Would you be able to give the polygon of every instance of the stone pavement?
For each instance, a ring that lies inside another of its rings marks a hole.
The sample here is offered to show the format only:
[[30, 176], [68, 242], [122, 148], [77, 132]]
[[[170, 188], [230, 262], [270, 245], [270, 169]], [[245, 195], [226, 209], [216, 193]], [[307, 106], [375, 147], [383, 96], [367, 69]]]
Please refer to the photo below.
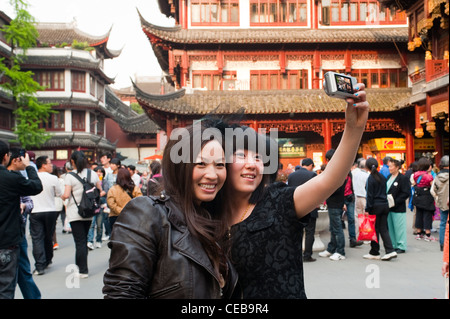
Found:
[[[416, 240], [412, 228], [412, 219], [413, 213], [407, 213], [408, 229], [407, 241], [408, 245], [408, 251], [389, 261], [363, 259], [362, 256], [369, 253], [370, 245], [363, 245], [356, 248], [350, 248], [348, 242], [348, 234], [347, 229], [343, 230], [346, 236], [346, 245], [345, 249], [346, 259], [339, 261], [332, 261], [327, 258], [319, 257], [315, 251], [312, 256], [318, 261], [304, 264], [305, 288], [308, 298], [313, 299], [433, 299], [444, 299], [444, 280], [441, 274], [443, 252], [440, 251], [439, 242], [426, 242], [422, 240]], [[321, 232], [321, 238], [326, 247], [329, 241], [329, 231]], [[440, 221], [434, 221], [432, 226], [438, 230]], [[381, 256], [385, 253], [381, 240]], [[431, 234], [438, 240], [439, 232]]]
[[[444, 295], [444, 281], [441, 275], [442, 255], [440, 251], [438, 242], [428, 242], [415, 240], [411, 230], [412, 214], [408, 212], [408, 252], [390, 261], [376, 261], [366, 260], [361, 257], [370, 250], [369, 245], [364, 245], [357, 248], [349, 248], [346, 237], [346, 260], [338, 261], [332, 261], [327, 258], [319, 258], [316, 251], [313, 256], [318, 261], [310, 263], [304, 263], [305, 287], [308, 299], [442, 299]], [[103, 276], [108, 266], [109, 250], [105, 242], [102, 248], [90, 251], [88, 259], [89, 269], [89, 279], [75, 279], [73, 275], [73, 267], [75, 256], [74, 244], [72, 235], [61, 233], [60, 221], [58, 219], [57, 234], [60, 247], [54, 254], [53, 264], [43, 276], [34, 276], [35, 281], [40, 289], [43, 299], [102, 299]], [[321, 233], [322, 242], [327, 245], [330, 233], [326, 230]], [[28, 234], [29, 256], [33, 271], [34, 260], [31, 253], [31, 240]], [[20, 289], [16, 288], [16, 298], [21, 299]], [[439, 228], [439, 220], [432, 223], [435, 228]], [[439, 233], [432, 234], [437, 238]], [[381, 253], [385, 251], [382, 246]]]

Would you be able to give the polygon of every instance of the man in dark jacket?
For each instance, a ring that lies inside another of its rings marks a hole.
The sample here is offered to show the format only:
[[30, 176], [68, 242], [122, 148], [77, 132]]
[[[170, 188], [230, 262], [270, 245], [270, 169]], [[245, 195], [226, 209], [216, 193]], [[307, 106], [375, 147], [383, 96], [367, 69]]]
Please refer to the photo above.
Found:
[[[326, 250], [318, 254], [321, 257], [328, 257], [332, 260], [337, 261], [345, 259], [345, 239], [344, 232], [342, 226], [342, 217], [345, 198], [345, 186], [347, 181], [345, 180], [341, 186], [326, 200], [330, 223], [330, 232], [331, 238]], [[327, 161], [330, 161], [335, 152], [334, 149], [330, 149], [325, 156]]]
[[[314, 161], [310, 158], [306, 158], [301, 161], [301, 167], [297, 170], [288, 176], [288, 185], [296, 187], [306, 182], [317, 175], [316, 173], [312, 171], [314, 167]], [[312, 262], [317, 260], [312, 257], [315, 231], [316, 225], [316, 221], [318, 217], [318, 207], [308, 214], [310, 215], [309, 223], [305, 228], [305, 244], [303, 256], [303, 262]]]
[[19, 246], [23, 239], [24, 234], [22, 226], [23, 220], [21, 215], [20, 202], [20, 197], [39, 194], [44, 189], [35, 169], [31, 166], [28, 153], [12, 160], [22, 161], [22, 169], [26, 169], [28, 176], [27, 180], [19, 171], [10, 171], [6, 169], [11, 159], [11, 152], [6, 142], [0, 141], [0, 158], [1, 162], [0, 169], [0, 299], [13, 299], [16, 285], [19, 251]]

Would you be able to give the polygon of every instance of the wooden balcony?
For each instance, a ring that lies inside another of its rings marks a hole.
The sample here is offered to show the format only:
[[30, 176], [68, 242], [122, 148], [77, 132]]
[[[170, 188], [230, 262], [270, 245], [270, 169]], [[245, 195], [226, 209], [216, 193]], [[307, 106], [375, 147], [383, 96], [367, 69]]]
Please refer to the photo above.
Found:
[[410, 74], [409, 75], [410, 81], [411, 79], [412, 84], [415, 84], [423, 80], [425, 80], [426, 76], [426, 68], [421, 68], [423, 69], [419, 69], [414, 72]]
[[426, 59], [425, 64], [426, 82], [429, 82], [444, 76], [448, 76], [449, 74], [449, 60], [427, 60]]

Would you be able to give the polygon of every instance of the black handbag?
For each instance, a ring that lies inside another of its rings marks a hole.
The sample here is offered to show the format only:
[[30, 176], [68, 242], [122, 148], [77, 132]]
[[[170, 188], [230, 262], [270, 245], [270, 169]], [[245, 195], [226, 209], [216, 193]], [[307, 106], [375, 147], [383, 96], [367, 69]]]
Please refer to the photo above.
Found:
[[414, 190], [415, 190], [413, 197], [413, 205], [417, 207], [418, 208], [425, 210], [434, 211], [435, 209], [434, 199], [432, 195], [431, 196], [430, 188], [428, 187], [422, 187], [414, 186]]

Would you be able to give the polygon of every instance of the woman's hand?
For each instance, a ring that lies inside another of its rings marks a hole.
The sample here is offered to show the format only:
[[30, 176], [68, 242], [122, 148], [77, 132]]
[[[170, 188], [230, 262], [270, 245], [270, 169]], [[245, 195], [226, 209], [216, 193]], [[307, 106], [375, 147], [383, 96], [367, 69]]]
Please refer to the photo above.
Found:
[[358, 83], [355, 88], [356, 92], [354, 95], [354, 98], [347, 98], [346, 100], [348, 104], [346, 110], [346, 119], [347, 129], [351, 129], [355, 128], [364, 129], [368, 118], [369, 108], [369, 104], [366, 99], [365, 85], [362, 83]]
[[[355, 86], [356, 92], [353, 98], [346, 98], [348, 104], [345, 112], [346, 122], [345, 128], [340, 142], [332, 158], [328, 163], [325, 171], [316, 177], [297, 187], [294, 193], [294, 200], [296, 212], [299, 218], [303, 217], [316, 207], [322, 203], [337, 189], [343, 184], [354, 161], [363, 135], [368, 117], [369, 109], [369, 104], [366, 99], [365, 84], [359, 83]], [[308, 196], [303, 195], [308, 193]]]

